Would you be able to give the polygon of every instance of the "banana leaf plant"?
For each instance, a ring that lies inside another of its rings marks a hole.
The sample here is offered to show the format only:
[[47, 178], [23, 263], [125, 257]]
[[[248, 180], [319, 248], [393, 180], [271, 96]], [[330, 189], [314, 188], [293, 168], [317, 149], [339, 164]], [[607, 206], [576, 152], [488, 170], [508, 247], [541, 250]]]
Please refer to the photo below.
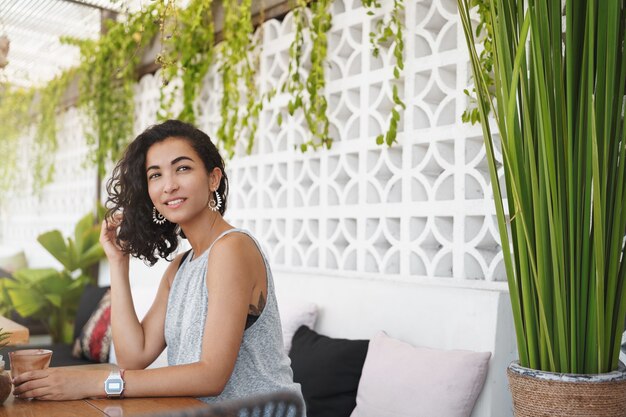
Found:
[[82, 275], [75, 279], [65, 271], [58, 271], [54, 269], [22, 269], [15, 272], [13, 280], [5, 280], [2, 290], [7, 292], [12, 307], [19, 315], [41, 320], [46, 324], [54, 342], [71, 343], [73, 335], [73, 321], [77, 310], [79, 299], [86, 284], [90, 281], [89, 277]]
[[[89, 268], [105, 256], [99, 241], [100, 225], [98, 223], [94, 225], [93, 213], [89, 213], [79, 220], [75, 227], [74, 234], [74, 239], [68, 238], [65, 240], [61, 232], [57, 230], [47, 232], [40, 235], [37, 240], [43, 247], [63, 265], [65, 271], [73, 272], [80, 269], [82, 275], [89, 277], [94, 275], [90, 273]], [[91, 281], [94, 285], [98, 283]]]
[[73, 335], [73, 324], [80, 297], [86, 285], [96, 281], [88, 269], [99, 262], [104, 256], [104, 252], [98, 240], [100, 228], [98, 224], [94, 224], [93, 214], [89, 213], [80, 220], [75, 227], [73, 238], [64, 239], [60, 231], [56, 230], [44, 233], [38, 237], [38, 242], [59, 261], [64, 268], [60, 271], [51, 268], [41, 269], [21, 269], [15, 272], [13, 280], [7, 279], [0, 280], [0, 313], [5, 314], [14, 310], [23, 317], [30, 317], [41, 320], [46, 324], [54, 342], [71, 343]]
[[[624, 116], [626, 80], [626, 6], [624, 0], [490, 0], [488, 17], [493, 27], [494, 80], [493, 97], [479, 60], [480, 40], [475, 37], [471, 11], [473, 0], [458, 0], [460, 16], [469, 50], [484, 138], [513, 313], [520, 364], [535, 369], [556, 372], [595, 374], [618, 369], [621, 336], [626, 319], [626, 263], [624, 240], [626, 233], [626, 123]], [[503, 199], [495, 155], [496, 141], [500, 141], [507, 200]], [[487, 118], [491, 109], [494, 119]]]

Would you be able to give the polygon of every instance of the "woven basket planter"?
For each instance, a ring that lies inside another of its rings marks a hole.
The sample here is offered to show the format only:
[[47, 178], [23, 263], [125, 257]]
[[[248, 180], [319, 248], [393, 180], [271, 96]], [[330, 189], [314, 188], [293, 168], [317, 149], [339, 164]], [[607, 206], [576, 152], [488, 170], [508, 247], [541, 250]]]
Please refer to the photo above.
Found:
[[626, 417], [626, 368], [621, 363], [618, 371], [602, 374], [593, 375], [575, 374], [561, 374], [535, 370], [523, 367], [514, 361], [507, 369], [509, 384], [513, 399], [514, 413], [516, 417]]

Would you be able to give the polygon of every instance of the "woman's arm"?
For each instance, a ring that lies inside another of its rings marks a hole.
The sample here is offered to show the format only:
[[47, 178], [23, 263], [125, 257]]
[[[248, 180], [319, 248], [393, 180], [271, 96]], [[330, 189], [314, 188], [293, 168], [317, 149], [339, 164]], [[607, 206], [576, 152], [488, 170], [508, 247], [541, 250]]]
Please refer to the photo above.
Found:
[[[194, 363], [153, 369], [127, 370], [124, 376], [125, 384], [124, 397], [184, 396], [217, 396], [222, 392], [233, 371], [245, 329], [246, 318], [253, 292], [260, 284], [266, 295], [266, 276], [264, 262], [254, 242], [246, 236], [238, 233], [226, 236], [213, 247], [209, 261], [207, 276], [207, 287], [210, 294], [200, 360]], [[104, 383], [109, 371], [75, 370], [68, 368], [49, 368], [49, 370], [25, 372], [15, 380], [15, 393], [22, 397], [61, 400], [104, 396]]]
[[168, 267], [162, 279], [152, 306], [142, 322], [139, 321], [134, 308], [129, 281], [129, 258], [116, 243], [117, 228], [121, 220], [121, 214], [111, 219], [105, 220], [102, 225], [100, 240], [108, 259], [110, 268], [111, 294], [111, 319], [112, 333], [118, 362], [123, 368], [134, 369], [143, 369], [155, 360], [164, 348], [165, 344], [163, 332], [169, 285], [180, 263], [180, 255]]
[[165, 348], [164, 327], [170, 284], [180, 264], [182, 255], [178, 255], [170, 264], [164, 273], [151, 308], [140, 323], [134, 308], [128, 276], [128, 265], [111, 265], [111, 325], [117, 361], [120, 367], [127, 369], [143, 369], [152, 363]]

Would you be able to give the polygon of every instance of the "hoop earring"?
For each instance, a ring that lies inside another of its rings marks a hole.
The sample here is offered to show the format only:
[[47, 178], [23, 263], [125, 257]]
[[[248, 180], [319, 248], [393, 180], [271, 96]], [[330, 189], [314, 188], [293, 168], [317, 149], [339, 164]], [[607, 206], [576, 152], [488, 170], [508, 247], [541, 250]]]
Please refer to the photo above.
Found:
[[215, 199], [210, 199], [208, 206], [209, 209], [214, 212], [218, 212], [222, 206], [222, 199], [220, 195], [216, 189], [215, 192]]
[[156, 207], [153, 207], [152, 214], [152, 218], [154, 223], [160, 225], [164, 224], [166, 220], [166, 219], [161, 213], [157, 211]]

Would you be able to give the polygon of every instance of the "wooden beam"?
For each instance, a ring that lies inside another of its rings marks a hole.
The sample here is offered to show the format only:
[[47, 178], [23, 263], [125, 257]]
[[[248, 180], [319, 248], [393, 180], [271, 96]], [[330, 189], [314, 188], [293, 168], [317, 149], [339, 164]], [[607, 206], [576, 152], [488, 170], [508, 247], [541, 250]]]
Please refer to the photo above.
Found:
[[82, 6], [90, 8], [98, 9], [102, 11], [112, 12], [115, 13], [119, 13], [119, 10], [114, 10], [116, 9], [109, 8], [88, 2], [79, 0], [60, 0], [62, 1]]

